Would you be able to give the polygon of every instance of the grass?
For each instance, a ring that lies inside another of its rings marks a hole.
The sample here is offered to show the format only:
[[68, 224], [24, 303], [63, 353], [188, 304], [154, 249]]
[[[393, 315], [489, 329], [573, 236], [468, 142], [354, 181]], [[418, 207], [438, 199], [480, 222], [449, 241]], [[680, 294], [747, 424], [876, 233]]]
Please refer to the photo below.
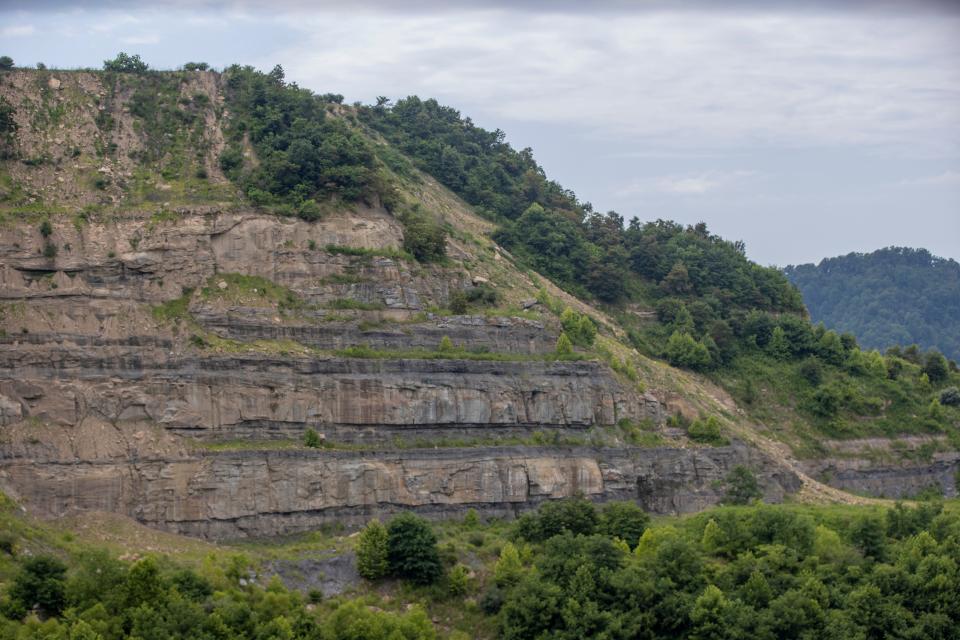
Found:
[[586, 356], [578, 353], [563, 355], [553, 353], [549, 354], [531, 354], [492, 352], [471, 351], [460, 348], [444, 350], [413, 349], [397, 350], [374, 349], [367, 346], [357, 346], [335, 351], [334, 355], [346, 358], [381, 359], [446, 359], [488, 361], [580, 361], [590, 359]]
[[[261, 306], [269, 306], [276, 305], [282, 310], [296, 310], [303, 309], [308, 306], [296, 293], [289, 289], [260, 276], [245, 275], [237, 273], [221, 273], [211, 277], [206, 286], [201, 289], [201, 294], [205, 299], [224, 300], [232, 303]], [[221, 287], [220, 283], [224, 282], [225, 286]]]
[[175, 322], [190, 319], [189, 304], [193, 294], [193, 289], [186, 287], [180, 297], [152, 307], [151, 310], [152, 316], [159, 322]]
[[372, 248], [354, 247], [342, 245], [327, 244], [324, 248], [329, 254], [363, 257], [382, 257], [410, 261], [415, 261], [415, 258], [407, 252], [399, 249], [391, 248]]
[[338, 310], [356, 310], [373, 311], [385, 309], [385, 305], [379, 302], [373, 303], [362, 302], [351, 298], [340, 298], [331, 300], [326, 304], [327, 308]]

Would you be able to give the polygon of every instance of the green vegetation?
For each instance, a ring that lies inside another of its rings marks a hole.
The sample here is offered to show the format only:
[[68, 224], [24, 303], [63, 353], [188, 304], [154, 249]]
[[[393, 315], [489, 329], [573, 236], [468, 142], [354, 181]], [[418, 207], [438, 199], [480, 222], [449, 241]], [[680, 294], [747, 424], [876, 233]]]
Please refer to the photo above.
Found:
[[895, 345], [917, 344], [924, 349], [936, 349], [954, 359], [960, 359], [960, 264], [954, 260], [935, 257], [923, 249], [890, 247], [867, 254], [855, 253], [823, 260], [818, 265], [808, 264], [786, 267], [785, 274], [801, 291], [812, 318], [836, 330], [854, 333], [865, 347], [883, 349]]
[[323, 248], [327, 252], [336, 255], [343, 255], [363, 257], [385, 257], [404, 260], [413, 260], [413, 255], [407, 252], [394, 249], [389, 249], [377, 248], [377, 249], [328, 244]]
[[[233, 65], [224, 72], [227, 106], [233, 114], [228, 129], [229, 144], [220, 159], [221, 167], [255, 204], [269, 207], [279, 213], [314, 220], [322, 216], [322, 203], [334, 197], [349, 202], [361, 200], [372, 202], [378, 199], [386, 204], [394, 204], [393, 192], [386, 173], [379, 168], [370, 143], [339, 118], [327, 117], [325, 99], [284, 80], [283, 69], [278, 65], [267, 75], [249, 67]], [[256, 155], [256, 164], [245, 158], [245, 147], [249, 143]]]
[[235, 273], [221, 273], [211, 277], [206, 286], [201, 289], [201, 295], [208, 299], [222, 299], [235, 303], [261, 305], [277, 305], [280, 310], [295, 310], [305, 308], [306, 304], [298, 295], [288, 288], [277, 284], [263, 277], [246, 275]]
[[439, 348], [434, 351], [423, 349], [412, 349], [396, 350], [376, 349], [366, 346], [356, 346], [335, 351], [334, 354], [340, 357], [376, 359], [450, 359], [506, 361], [557, 360], [584, 360], [586, 356], [573, 352], [571, 347], [570, 351], [560, 352], [553, 354], [533, 354], [494, 352], [479, 350], [473, 351], [452, 345], [448, 350]]
[[145, 73], [149, 70], [149, 66], [141, 59], [139, 55], [129, 55], [121, 51], [114, 59], [104, 61], [103, 68], [105, 71], [118, 73], [141, 74]]
[[14, 68], [14, 60], [10, 56], [4, 55], [0, 57], [0, 71], [10, 70]]

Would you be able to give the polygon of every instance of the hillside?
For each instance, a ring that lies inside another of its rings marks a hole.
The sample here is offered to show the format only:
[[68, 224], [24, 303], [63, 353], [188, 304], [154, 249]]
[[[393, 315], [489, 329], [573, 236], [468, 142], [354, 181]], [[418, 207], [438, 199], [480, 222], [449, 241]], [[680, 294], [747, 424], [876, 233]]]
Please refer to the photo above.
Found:
[[783, 272], [801, 291], [812, 319], [838, 331], [854, 333], [860, 343], [870, 348], [884, 349], [894, 346], [918, 345], [921, 350], [936, 349], [951, 359], [960, 359], [960, 265], [955, 260], [934, 257], [927, 250], [891, 247], [866, 254], [855, 253], [822, 260], [818, 265], [808, 264], [787, 267]]
[[863, 352], [853, 339], [809, 325], [799, 294], [778, 271], [749, 263], [740, 244], [665, 221], [624, 226], [616, 213], [600, 215], [547, 178], [527, 150], [519, 152], [433, 100], [348, 106], [335, 94], [316, 95], [285, 81], [282, 69], [154, 72], [120, 61], [107, 72], [14, 70], [0, 74], [6, 125], [0, 199], [0, 375], [0, 482], [6, 492], [37, 513], [53, 518], [84, 511], [115, 511], [151, 527], [211, 539], [277, 536], [336, 522], [353, 526], [406, 509], [439, 519], [474, 509], [487, 516], [515, 516], [546, 501], [580, 495], [599, 501], [630, 498], [654, 513], [689, 513], [720, 502], [734, 469], [747, 468], [766, 500], [861, 501], [833, 487], [875, 495], [955, 494], [959, 411], [949, 391], [960, 377], [943, 364]]

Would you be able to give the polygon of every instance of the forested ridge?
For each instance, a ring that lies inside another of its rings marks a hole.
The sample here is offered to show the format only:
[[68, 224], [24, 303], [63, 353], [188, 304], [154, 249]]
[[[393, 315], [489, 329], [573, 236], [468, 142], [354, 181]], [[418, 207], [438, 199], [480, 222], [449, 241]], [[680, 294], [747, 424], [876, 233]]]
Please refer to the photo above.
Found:
[[823, 260], [818, 264], [805, 264], [787, 267], [783, 272], [801, 291], [812, 319], [834, 329], [853, 333], [864, 346], [883, 349], [891, 346], [916, 344], [925, 349], [936, 348], [952, 359], [960, 358], [960, 262], [934, 256], [927, 250], [902, 247], [889, 247], [869, 253], [853, 253]]

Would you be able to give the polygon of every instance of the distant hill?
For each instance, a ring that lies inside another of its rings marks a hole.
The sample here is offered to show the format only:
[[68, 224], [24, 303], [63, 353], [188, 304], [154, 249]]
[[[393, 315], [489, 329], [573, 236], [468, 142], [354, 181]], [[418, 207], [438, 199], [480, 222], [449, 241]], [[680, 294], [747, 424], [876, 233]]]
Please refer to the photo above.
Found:
[[925, 348], [937, 348], [951, 359], [960, 359], [960, 262], [934, 256], [924, 249], [889, 247], [868, 254], [856, 253], [822, 260], [818, 265], [808, 264], [786, 267], [785, 274], [801, 291], [813, 321], [822, 322], [829, 328], [853, 333], [863, 346], [882, 349], [895, 344], [907, 345], [915, 343]]

